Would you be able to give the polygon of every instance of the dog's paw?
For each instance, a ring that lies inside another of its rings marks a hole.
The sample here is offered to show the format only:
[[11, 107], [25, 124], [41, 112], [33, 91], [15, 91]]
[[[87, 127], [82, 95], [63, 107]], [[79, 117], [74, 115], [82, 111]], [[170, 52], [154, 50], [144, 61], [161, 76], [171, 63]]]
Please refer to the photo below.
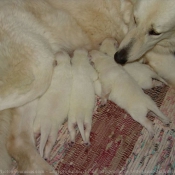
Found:
[[162, 121], [164, 125], [164, 126], [169, 127], [172, 122], [167, 118], [167, 119]]
[[102, 107], [106, 106], [107, 102], [107, 99], [106, 98], [102, 98], [101, 100], [100, 107]]

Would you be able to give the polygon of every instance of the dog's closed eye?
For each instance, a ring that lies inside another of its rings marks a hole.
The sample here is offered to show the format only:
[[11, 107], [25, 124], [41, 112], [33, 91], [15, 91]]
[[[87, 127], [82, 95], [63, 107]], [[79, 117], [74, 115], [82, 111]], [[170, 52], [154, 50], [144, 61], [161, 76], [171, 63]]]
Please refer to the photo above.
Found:
[[160, 35], [161, 33], [156, 32], [154, 29], [152, 29], [149, 31], [149, 35]]

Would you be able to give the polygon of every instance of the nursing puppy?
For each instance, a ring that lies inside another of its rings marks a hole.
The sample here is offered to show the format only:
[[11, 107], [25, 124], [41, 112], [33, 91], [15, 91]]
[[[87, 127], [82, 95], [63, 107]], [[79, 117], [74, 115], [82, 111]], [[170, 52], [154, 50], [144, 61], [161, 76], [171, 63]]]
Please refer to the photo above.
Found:
[[169, 84], [175, 88], [175, 76], [174, 72], [175, 68], [175, 29], [174, 31], [175, 25], [175, 4], [173, 0], [168, 1], [160, 0], [145, 0], [135, 1], [134, 7], [129, 26], [129, 31], [120, 44], [119, 48], [115, 55], [115, 61], [120, 64], [124, 64], [127, 62], [132, 62], [139, 59], [144, 55], [146, 61], [162, 78], [166, 80], [168, 84]]
[[98, 76], [96, 72], [90, 64], [87, 51], [83, 49], [79, 49], [74, 51], [74, 54], [72, 60], [72, 67], [73, 81], [71, 95], [70, 104], [70, 108], [68, 116], [68, 127], [70, 134], [72, 143], [73, 141], [74, 143], [76, 132], [74, 127], [77, 124], [84, 142], [86, 144], [90, 144], [89, 139], [91, 128], [91, 127], [93, 112], [95, 104], [95, 98], [94, 81], [97, 80]]
[[149, 110], [153, 111], [159, 118], [164, 124], [169, 124], [169, 119], [165, 117], [163, 113], [159, 110], [155, 103], [152, 101], [150, 97], [146, 95], [138, 85], [127, 72], [123, 69], [121, 65], [115, 64], [114, 59], [109, 56], [99, 51], [94, 50], [90, 52], [90, 55], [95, 68], [99, 74], [99, 78], [101, 83], [102, 89], [101, 95], [102, 99], [102, 104], [105, 104], [107, 100], [108, 99], [112, 101], [124, 109], [130, 114], [132, 118], [141, 124], [148, 130], [150, 137], [154, 136], [154, 131], [152, 123], [146, 116], [148, 111]]
[[[129, 63], [123, 66], [124, 69], [132, 76], [142, 89], [149, 89], [155, 87], [157, 84], [154, 83], [153, 79], [156, 79], [166, 84], [167, 84], [164, 80], [153, 71], [148, 65], [140, 63], [141, 62], [132, 62], [134, 63]], [[112, 57], [113, 57], [116, 52], [118, 49], [118, 44], [116, 40], [112, 38], [106, 38], [102, 43], [99, 50], [103, 52]]]
[[39, 149], [40, 155], [46, 159], [50, 158], [49, 157], [50, 152], [57, 138], [57, 135], [61, 125], [62, 125], [64, 121], [67, 117], [68, 116], [69, 106], [70, 96], [72, 84], [72, 73], [69, 55], [65, 52], [61, 51], [56, 54], [56, 58], [57, 64], [54, 69], [54, 71], [51, 84], [49, 88], [46, 92], [39, 100], [39, 102], [37, 110], [37, 115], [34, 124], [34, 133], [36, 134], [40, 132], [41, 134], [40, 144]]

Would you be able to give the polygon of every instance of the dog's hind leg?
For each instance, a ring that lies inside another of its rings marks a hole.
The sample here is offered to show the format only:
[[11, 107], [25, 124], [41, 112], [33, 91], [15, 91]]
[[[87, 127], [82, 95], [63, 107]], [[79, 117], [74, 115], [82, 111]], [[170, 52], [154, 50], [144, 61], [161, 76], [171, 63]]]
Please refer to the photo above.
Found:
[[156, 114], [160, 121], [161, 120], [165, 125], [169, 125], [171, 122], [160, 110], [153, 101], [150, 101], [148, 105], [149, 105], [148, 108], [150, 110]]
[[144, 107], [140, 106], [140, 108], [138, 105], [138, 107], [130, 109], [129, 111], [128, 109], [128, 112], [134, 120], [141, 124], [143, 126], [148, 130], [150, 138], [152, 138], [153, 137], [155, 132], [154, 133], [153, 123], [146, 117], [148, 110]]
[[[11, 108], [18, 107], [30, 102], [39, 97], [46, 91], [50, 84], [52, 76], [53, 70], [53, 64], [55, 56], [52, 52], [52, 50], [47, 48], [48, 46], [41, 41], [33, 40], [36, 42], [30, 43], [32, 45], [26, 46], [26, 49], [21, 50], [13, 45], [10, 47], [15, 47], [16, 50], [13, 49], [12, 52], [8, 47], [9, 51], [10, 58], [4, 54], [1, 53], [1, 55], [4, 55], [8, 58], [0, 58], [0, 110]], [[20, 44], [18, 47], [24, 48]], [[24, 41], [23, 45], [27, 45]], [[3, 66], [1, 66], [4, 65], [4, 69]]]
[[49, 156], [52, 149], [57, 139], [58, 135], [58, 133], [59, 129], [57, 129], [61, 127], [59, 126], [52, 126], [51, 129], [50, 134], [49, 134], [47, 142], [45, 146], [44, 154], [44, 158], [45, 160], [49, 159]]
[[105, 106], [109, 97], [110, 93], [111, 93], [111, 88], [109, 84], [105, 83], [102, 82], [101, 85], [101, 106]]
[[51, 124], [48, 122], [49, 123], [45, 123], [48, 121], [43, 121], [46, 122], [42, 124], [41, 129], [41, 134], [40, 141], [39, 150], [41, 157], [44, 157], [44, 152], [45, 146], [49, 137], [50, 132], [51, 128]]
[[[18, 164], [18, 170], [23, 172], [25, 172], [21, 174], [25, 174], [27, 175], [33, 173], [31, 174], [41, 175], [56, 174], [53, 170], [53, 168], [43, 159], [41, 157], [38, 153], [36, 149], [35, 144], [33, 133], [33, 122], [36, 115], [37, 100], [36, 100], [23, 106], [18, 108], [12, 109], [13, 116], [12, 119], [9, 138], [7, 143], [7, 147], [10, 154], [17, 162]], [[51, 172], [53, 173], [48, 173]]]
[[89, 145], [90, 143], [90, 137], [91, 127], [92, 123], [91, 125], [92, 121], [88, 122], [90, 121], [87, 122], [86, 120], [84, 124], [85, 128], [85, 140], [86, 140], [85, 144]]
[[68, 119], [68, 128], [70, 136], [70, 139], [73, 144], [75, 141], [76, 133], [76, 129], [75, 128], [76, 122], [75, 118], [72, 118], [72, 116], [69, 116]]

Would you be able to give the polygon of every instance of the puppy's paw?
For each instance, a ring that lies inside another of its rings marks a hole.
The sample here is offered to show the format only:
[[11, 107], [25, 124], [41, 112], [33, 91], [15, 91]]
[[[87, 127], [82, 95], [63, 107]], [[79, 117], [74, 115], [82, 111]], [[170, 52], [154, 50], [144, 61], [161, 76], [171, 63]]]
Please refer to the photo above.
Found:
[[149, 132], [149, 136], [150, 140], [154, 139], [154, 137], [155, 133], [153, 132]]
[[162, 121], [164, 124], [164, 126], [169, 127], [172, 122], [167, 118], [167, 119]]
[[106, 106], [107, 102], [107, 99], [106, 98], [102, 98], [101, 100], [100, 107], [102, 107]]

